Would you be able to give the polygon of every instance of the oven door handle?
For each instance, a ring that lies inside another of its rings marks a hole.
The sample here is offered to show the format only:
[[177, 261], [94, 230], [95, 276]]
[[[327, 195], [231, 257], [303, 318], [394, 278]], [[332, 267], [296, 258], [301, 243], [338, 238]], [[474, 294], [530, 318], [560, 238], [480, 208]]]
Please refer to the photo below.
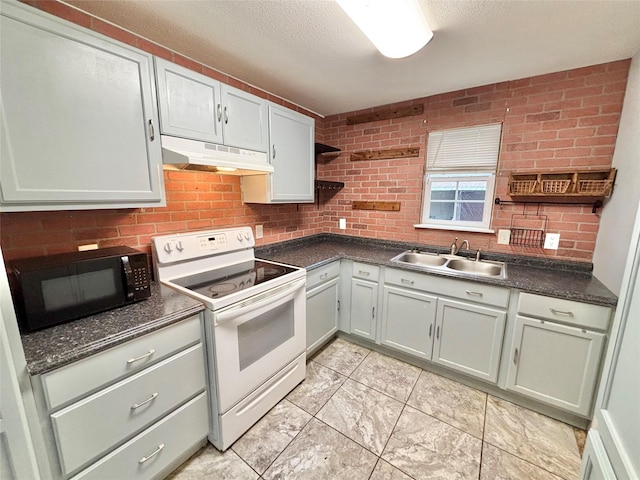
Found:
[[303, 288], [306, 283], [306, 278], [278, 287], [275, 292], [266, 292], [253, 298], [241, 302], [227, 309], [215, 314], [215, 324], [219, 325], [237, 318], [240, 314], [244, 315], [287, 297], [300, 288]]

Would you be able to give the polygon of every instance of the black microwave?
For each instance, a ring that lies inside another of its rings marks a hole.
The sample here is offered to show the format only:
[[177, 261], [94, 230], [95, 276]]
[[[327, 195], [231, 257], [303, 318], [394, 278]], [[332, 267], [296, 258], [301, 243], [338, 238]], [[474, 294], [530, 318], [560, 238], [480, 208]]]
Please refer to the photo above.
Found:
[[10, 285], [21, 332], [26, 333], [57, 325], [72, 320], [143, 300], [150, 296], [150, 277], [146, 254], [130, 247], [121, 246], [94, 250], [20, 259], [9, 262], [10, 272]]

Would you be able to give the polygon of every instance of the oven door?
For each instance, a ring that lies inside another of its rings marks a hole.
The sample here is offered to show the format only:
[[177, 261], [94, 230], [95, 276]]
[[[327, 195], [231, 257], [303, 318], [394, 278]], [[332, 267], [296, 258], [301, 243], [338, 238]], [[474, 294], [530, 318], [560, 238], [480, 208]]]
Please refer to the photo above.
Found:
[[213, 318], [214, 355], [219, 397], [219, 413], [223, 413], [254, 390], [305, 351], [306, 345], [306, 314], [305, 287], [306, 279], [302, 278], [285, 284], [215, 312]]

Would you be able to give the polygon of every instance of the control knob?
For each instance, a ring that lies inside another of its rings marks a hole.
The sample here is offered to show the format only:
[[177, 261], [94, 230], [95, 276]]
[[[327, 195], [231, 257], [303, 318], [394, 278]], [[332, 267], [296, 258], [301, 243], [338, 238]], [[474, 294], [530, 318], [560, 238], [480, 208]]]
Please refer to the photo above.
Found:
[[164, 247], [164, 250], [170, 255], [173, 250], [170, 242], [167, 242]]

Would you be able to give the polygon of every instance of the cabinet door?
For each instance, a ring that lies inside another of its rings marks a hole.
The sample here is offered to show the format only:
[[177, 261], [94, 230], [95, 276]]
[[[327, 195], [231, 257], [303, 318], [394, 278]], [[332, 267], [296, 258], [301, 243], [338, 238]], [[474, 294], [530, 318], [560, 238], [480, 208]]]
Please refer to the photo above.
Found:
[[3, 210], [47, 210], [81, 208], [104, 208], [164, 205], [161, 163], [161, 153], [151, 55], [121, 44], [28, 7], [3, 3], [1, 22], [1, 110], [0, 114], [1, 146], [0, 166]]
[[512, 361], [509, 365], [507, 388], [557, 407], [583, 415], [589, 415], [599, 367], [604, 338], [603, 334], [567, 326], [521, 316], [517, 316], [511, 355]]
[[271, 200], [279, 202], [314, 202], [314, 119], [288, 109], [274, 105], [269, 105], [269, 117], [270, 161], [275, 171], [270, 175], [271, 185]]
[[375, 341], [376, 333], [376, 311], [378, 284], [373, 282], [357, 279], [352, 279], [351, 290], [351, 307], [350, 311], [351, 325], [351, 333], [359, 335], [370, 340]]
[[338, 305], [339, 278], [335, 278], [317, 286], [307, 292], [307, 354], [311, 353], [317, 349], [337, 332], [338, 324]]
[[222, 111], [220, 89], [220, 82], [180, 66], [156, 57], [155, 60], [161, 130], [163, 134], [215, 143], [222, 143]]
[[581, 470], [579, 476], [580, 480], [617, 480], [618, 478], [615, 474], [600, 436], [596, 430], [590, 429], [582, 458]]
[[227, 85], [222, 85], [222, 114], [224, 145], [264, 152], [267, 152], [267, 102], [259, 97]]
[[436, 318], [436, 336], [432, 361], [450, 368], [482, 379], [489, 382], [496, 383], [498, 374], [506, 316], [504, 311], [456, 301], [442, 299], [438, 299], [438, 304]]
[[437, 298], [429, 295], [413, 291], [385, 285], [383, 291], [382, 334], [381, 343], [391, 347], [425, 359], [431, 359]]

